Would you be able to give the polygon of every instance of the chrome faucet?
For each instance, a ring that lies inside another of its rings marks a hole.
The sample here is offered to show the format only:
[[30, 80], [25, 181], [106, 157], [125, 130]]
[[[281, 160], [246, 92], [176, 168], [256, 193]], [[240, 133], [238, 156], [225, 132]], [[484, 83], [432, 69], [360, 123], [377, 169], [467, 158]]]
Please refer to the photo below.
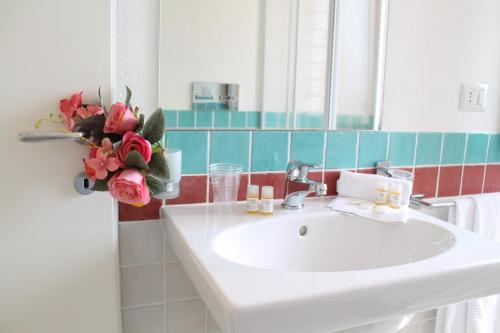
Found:
[[[287, 168], [287, 176], [285, 190], [286, 195], [282, 204], [282, 207], [288, 209], [301, 209], [303, 206], [303, 201], [310, 193], [314, 193], [318, 196], [324, 196], [327, 192], [327, 185], [323, 183], [318, 182], [308, 179], [309, 170], [320, 168], [321, 166], [302, 162], [300, 161], [289, 161]], [[289, 182], [293, 182], [301, 184], [305, 184], [309, 186], [308, 190], [296, 191], [288, 194]]]

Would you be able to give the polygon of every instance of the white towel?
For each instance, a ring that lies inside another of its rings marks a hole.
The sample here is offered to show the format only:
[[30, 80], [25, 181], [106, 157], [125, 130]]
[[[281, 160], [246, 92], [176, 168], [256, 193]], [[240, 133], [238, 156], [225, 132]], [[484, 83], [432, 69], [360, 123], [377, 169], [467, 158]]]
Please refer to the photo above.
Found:
[[379, 181], [385, 181], [391, 183], [399, 183], [403, 184], [402, 201], [402, 206], [408, 206], [410, 201], [410, 197], [412, 193], [412, 183], [406, 180], [391, 178], [384, 176], [350, 172], [351, 171], [341, 171], [340, 177], [337, 183], [337, 191], [339, 196], [363, 199], [371, 201], [375, 201], [376, 197], [376, 191]]
[[402, 207], [398, 209], [393, 209], [387, 206], [384, 212], [377, 212], [376, 205], [372, 203], [365, 206], [366, 205], [355, 203], [357, 204], [352, 203], [360, 200], [358, 199], [348, 198], [339, 196], [339, 197], [334, 198], [328, 207], [332, 210], [345, 213], [349, 213], [364, 217], [373, 220], [385, 222], [395, 222], [406, 223], [408, 219], [408, 207], [406, 206]]
[[[445, 307], [438, 309], [435, 333], [496, 333], [500, 332], [500, 295], [494, 295], [488, 297], [472, 300], [458, 304]], [[500, 193], [480, 195], [469, 198], [456, 199], [456, 207], [450, 210], [449, 221], [465, 229], [473, 231], [486, 237], [500, 242]]]

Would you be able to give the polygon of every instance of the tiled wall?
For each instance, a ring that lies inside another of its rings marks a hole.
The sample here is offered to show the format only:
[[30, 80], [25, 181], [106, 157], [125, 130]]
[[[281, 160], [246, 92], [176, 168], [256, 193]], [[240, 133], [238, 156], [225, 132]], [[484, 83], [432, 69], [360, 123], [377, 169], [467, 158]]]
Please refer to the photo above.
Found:
[[[169, 147], [183, 149], [183, 177], [181, 185], [182, 196], [167, 203], [172, 204], [210, 202], [211, 198], [207, 171], [209, 163], [220, 162], [231, 162], [243, 164], [244, 168], [240, 189], [239, 199], [243, 200], [247, 183], [275, 186], [275, 198], [283, 197], [286, 163], [291, 159], [298, 159], [326, 166], [310, 175], [313, 179], [322, 180], [328, 184], [328, 195], [336, 194], [336, 183], [341, 169], [372, 173], [376, 162], [388, 159], [396, 166], [415, 172], [415, 193], [424, 193], [426, 197], [451, 196], [500, 191], [500, 134], [462, 133], [421, 133], [352, 131], [348, 132], [330, 131], [216, 131], [168, 130], [166, 137]], [[152, 221], [120, 223], [120, 250], [122, 281], [123, 322], [125, 333], [148, 333], [152, 332], [173, 333], [214, 333], [219, 331], [161, 233], [158, 210], [165, 203], [160, 200], [153, 200], [148, 206], [140, 208], [120, 204], [120, 221]], [[435, 311], [429, 311], [415, 316], [403, 332], [408, 333], [433, 333]]]

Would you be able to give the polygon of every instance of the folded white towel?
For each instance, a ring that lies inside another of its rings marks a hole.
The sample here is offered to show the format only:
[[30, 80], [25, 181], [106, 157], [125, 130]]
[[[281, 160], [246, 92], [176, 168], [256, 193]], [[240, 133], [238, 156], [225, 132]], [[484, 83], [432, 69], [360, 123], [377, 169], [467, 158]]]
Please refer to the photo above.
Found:
[[390, 222], [397, 222], [406, 223], [408, 218], [408, 207], [406, 206], [399, 209], [394, 209], [387, 206], [379, 206], [368, 200], [360, 200], [355, 198], [339, 197], [335, 197], [328, 207], [333, 210], [345, 213], [350, 213], [377, 221]]
[[383, 176], [358, 173], [347, 171], [341, 171], [341, 175], [337, 183], [337, 191], [339, 196], [363, 199], [371, 201], [375, 201], [376, 197], [376, 191], [379, 181], [385, 181], [389, 183], [399, 183], [403, 184], [402, 201], [402, 206], [408, 206], [410, 201], [410, 197], [412, 193], [412, 182], [406, 180], [391, 178]]

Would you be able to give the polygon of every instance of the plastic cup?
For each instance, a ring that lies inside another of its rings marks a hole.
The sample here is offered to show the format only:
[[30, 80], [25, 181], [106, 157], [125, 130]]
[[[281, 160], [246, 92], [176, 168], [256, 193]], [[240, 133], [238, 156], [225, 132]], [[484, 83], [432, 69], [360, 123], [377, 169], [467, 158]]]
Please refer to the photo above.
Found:
[[210, 165], [209, 168], [210, 180], [213, 192], [214, 205], [217, 210], [227, 211], [231, 211], [237, 201], [237, 197], [241, 173], [244, 166], [238, 164], [224, 163], [216, 163]]

